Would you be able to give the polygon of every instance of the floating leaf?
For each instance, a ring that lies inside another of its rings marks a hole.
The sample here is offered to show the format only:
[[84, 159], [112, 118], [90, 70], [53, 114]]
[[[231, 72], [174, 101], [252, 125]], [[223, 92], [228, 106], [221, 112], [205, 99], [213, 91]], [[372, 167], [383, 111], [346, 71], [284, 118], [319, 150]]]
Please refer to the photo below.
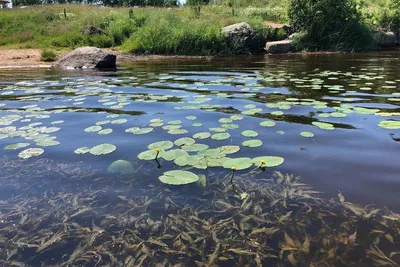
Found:
[[250, 147], [252, 148], [261, 146], [264, 143], [260, 140], [256, 139], [252, 140], [248, 140], [243, 142], [242, 145], [246, 147]]
[[196, 120], [196, 116], [187, 116], [186, 119], [191, 120]]
[[18, 156], [19, 157], [23, 159], [27, 159], [32, 157], [39, 156], [44, 153], [44, 150], [40, 148], [31, 148], [24, 150], [19, 153]]
[[198, 183], [201, 187], [206, 188], [207, 183], [206, 178], [207, 177], [203, 174], [199, 174], [201, 175], [198, 175], [199, 179]]
[[265, 127], [272, 127], [276, 125], [277, 124], [273, 121], [264, 121], [260, 123], [260, 126]]
[[242, 157], [242, 158], [229, 159], [224, 162], [223, 167], [228, 169], [232, 169], [232, 167], [235, 167], [237, 171], [238, 170], [243, 170], [248, 168], [252, 166], [252, 161], [251, 159], [246, 157]]
[[111, 122], [110, 120], [106, 120], [97, 122], [96, 121], [96, 125], [103, 125], [107, 124]]
[[47, 140], [41, 140], [37, 142], [36, 143], [37, 146], [47, 147], [52, 146], [60, 145], [60, 142], [53, 140], [49, 140], [45, 139]]
[[379, 123], [379, 127], [386, 129], [400, 129], [400, 121], [388, 120], [384, 120]]
[[312, 122], [312, 124], [320, 128], [320, 129], [329, 130], [333, 130], [335, 129], [333, 125], [329, 123], [321, 122]]
[[227, 130], [227, 129], [219, 127], [213, 127], [215, 128], [211, 128], [208, 130], [215, 132], [219, 132], [220, 133], [228, 131]]
[[310, 138], [314, 137], [314, 134], [310, 132], [301, 132], [300, 135], [304, 137]]
[[226, 154], [233, 154], [239, 151], [240, 149], [240, 147], [235, 145], [229, 145], [225, 146], [221, 146], [219, 149], [221, 153]]
[[211, 133], [207, 132], [199, 132], [201, 133], [197, 133], [192, 136], [193, 138], [198, 139], [205, 139], [210, 137], [211, 135]]
[[278, 134], [283, 135], [286, 133], [283, 131], [277, 131]]
[[114, 161], [107, 169], [107, 172], [115, 174], [122, 174], [126, 175], [128, 174], [132, 174], [134, 171], [133, 165], [128, 161], [124, 160], [116, 160], [118, 161]]
[[127, 122], [127, 119], [117, 119], [119, 120], [115, 120], [111, 121], [111, 124], [122, 124]]
[[244, 117], [240, 115], [233, 115], [229, 118], [232, 120], [243, 120]]
[[194, 127], [201, 127], [202, 125], [202, 123], [195, 123], [191, 125]]
[[110, 128], [106, 128], [108, 129], [103, 129], [98, 132], [97, 133], [101, 135], [106, 135], [111, 133], [114, 131]]
[[[141, 160], [153, 160], [155, 159], [157, 155], [157, 151], [154, 149], [150, 150], [148, 150], [140, 153], [137, 157]], [[160, 153], [161, 154], [162, 150]]]
[[230, 134], [228, 133], [216, 133], [218, 134], [213, 134], [211, 137], [212, 139], [217, 140], [224, 140], [229, 138], [230, 136]]
[[180, 120], [172, 120], [174, 121], [169, 121], [168, 124], [173, 125], [178, 125], [182, 123]]
[[280, 165], [284, 163], [284, 158], [280, 157], [272, 156], [260, 156], [262, 157], [257, 157], [252, 159], [251, 161], [256, 167], [260, 166], [261, 161], [264, 160], [265, 160], [266, 163], [262, 165], [265, 167], [275, 167]]
[[195, 144], [197, 143], [187, 146], [182, 146], [182, 149], [188, 152], [195, 152], [207, 149], [210, 146], [203, 144]]
[[231, 123], [232, 121], [232, 119], [228, 118], [223, 118], [219, 119], [219, 122], [222, 123]]
[[272, 112], [271, 113], [271, 114], [276, 116], [280, 116], [284, 114], [282, 111], [274, 111]]
[[245, 130], [247, 131], [243, 131], [242, 134], [243, 136], [248, 137], [254, 137], [258, 136], [258, 133], [254, 131], [250, 130]]
[[76, 154], [85, 154], [89, 152], [90, 150], [90, 148], [88, 147], [82, 147], [77, 149], [73, 152]]
[[177, 170], [171, 170], [173, 171], [168, 171], [163, 174], [163, 175], [159, 177], [159, 180], [163, 183], [170, 185], [184, 185], [194, 183], [198, 181], [199, 177], [195, 174], [191, 172], [187, 171]]
[[172, 161], [179, 157], [184, 156], [188, 156], [188, 153], [185, 151], [181, 149], [172, 149], [174, 150], [165, 151], [161, 151], [159, 156], [168, 161]]
[[4, 147], [5, 150], [14, 150], [26, 147], [30, 145], [30, 143], [17, 143], [15, 144], [11, 144]]
[[174, 129], [170, 130], [166, 133], [176, 135], [180, 134], [184, 134], [188, 133], [188, 131], [184, 129]]
[[95, 126], [91, 126], [83, 130], [86, 132], [97, 132], [101, 130], [102, 128], [103, 127], [97, 125]]
[[149, 145], [148, 144], [148, 149], [150, 150], [159, 148], [163, 150], [167, 150], [173, 147], [173, 143], [170, 141], [157, 141], [159, 142], [155, 142]]
[[145, 134], [149, 133], [153, 131], [153, 128], [149, 127], [147, 128], [131, 127], [133, 128], [126, 129], [125, 132], [126, 132], [139, 135], [140, 134]]
[[178, 139], [173, 143], [177, 146], [185, 146], [183, 145], [189, 146], [195, 143], [195, 140], [191, 138], [185, 137]]
[[92, 148], [89, 152], [94, 155], [104, 155], [109, 154], [116, 150], [116, 146], [111, 144], [101, 144]]

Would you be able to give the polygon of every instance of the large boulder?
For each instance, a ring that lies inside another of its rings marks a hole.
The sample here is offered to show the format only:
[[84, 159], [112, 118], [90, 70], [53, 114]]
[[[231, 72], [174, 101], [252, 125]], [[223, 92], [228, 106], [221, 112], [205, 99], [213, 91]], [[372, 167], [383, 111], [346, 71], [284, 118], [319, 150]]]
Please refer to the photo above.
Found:
[[229, 44], [236, 53], [242, 53], [250, 51], [254, 49], [253, 44], [253, 39], [255, 35], [254, 31], [250, 25], [248, 23], [242, 22], [243, 23], [238, 23], [224, 27], [221, 31], [221, 32], [227, 39]]
[[378, 45], [381, 47], [392, 47], [396, 45], [397, 40], [397, 36], [392, 32], [390, 32], [378, 31], [377, 34]]
[[91, 69], [95, 68], [99, 69], [114, 68], [116, 67], [116, 55], [107, 50], [94, 47], [82, 47], [74, 50], [63, 57], [57, 60], [53, 65], [54, 68], [69, 69], [77, 69], [81, 68], [86, 69]]
[[292, 40], [284, 40], [282, 41], [267, 42], [266, 44], [265, 49], [268, 53], [274, 54], [277, 53], [287, 53], [291, 51], [292, 47]]

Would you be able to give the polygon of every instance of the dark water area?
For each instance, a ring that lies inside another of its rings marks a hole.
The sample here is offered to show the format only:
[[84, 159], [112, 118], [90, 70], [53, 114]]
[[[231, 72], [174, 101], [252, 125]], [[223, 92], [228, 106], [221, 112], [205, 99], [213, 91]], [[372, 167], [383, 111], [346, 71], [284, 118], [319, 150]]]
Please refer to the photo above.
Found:
[[[33, 266], [151, 266], [160, 263], [164, 266], [181, 261], [182, 266], [241, 266], [247, 264], [246, 257], [252, 258], [251, 266], [330, 266], [316, 250], [316, 239], [309, 244], [308, 238], [323, 233], [315, 230], [300, 231], [283, 226], [273, 230], [277, 246], [271, 248], [238, 241], [237, 250], [218, 243], [222, 237], [234, 240], [253, 233], [259, 227], [272, 227], [272, 222], [254, 211], [259, 207], [265, 211], [263, 193], [273, 202], [274, 197], [288, 199], [277, 211], [274, 205], [268, 206], [282, 224], [289, 216], [298, 216], [310, 206], [326, 211], [330, 205], [340, 219], [329, 222], [348, 231], [345, 240], [338, 241], [334, 251], [326, 250], [335, 266], [396, 266], [396, 254], [390, 255], [400, 238], [394, 234], [384, 246], [385, 258], [375, 250], [376, 239], [360, 240], [362, 231], [384, 232], [378, 223], [369, 221], [375, 209], [399, 212], [400, 196], [400, 52], [384, 52], [367, 54], [291, 55], [195, 61], [148, 62], [127, 64], [114, 71], [81, 71], [67, 72], [40, 69], [28, 70], [0, 70], [0, 188], [1, 242], [7, 242], [7, 238], [23, 246], [0, 245], [2, 262], [12, 267], [12, 261]], [[196, 227], [182, 226], [177, 218], [188, 215], [213, 221], [236, 220], [238, 215], [240, 232], [219, 233], [216, 229], [207, 234], [207, 243], [195, 238]], [[195, 161], [182, 163], [175, 157], [169, 160], [160, 154], [159, 163], [139, 157], [141, 152], [156, 153], [150, 144], [161, 141], [174, 141], [184, 137], [193, 138], [202, 148], [189, 148], [193, 141], [181, 140], [187, 147], [175, 143], [160, 153], [176, 148]], [[162, 183], [157, 177], [170, 170], [185, 170], [206, 177], [208, 187], [199, 189], [199, 185], [169, 186]], [[258, 170], [256, 161], [248, 167], [239, 168], [249, 162], [243, 160], [235, 173], [240, 191], [248, 195], [237, 198], [221, 184], [227, 185], [232, 171], [227, 161], [236, 158], [254, 159], [260, 157], [267, 160], [265, 171]], [[187, 229], [189, 237], [183, 232], [170, 244], [160, 237], [145, 242], [142, 235], [160, 231], [158, 223], [168, 229]], [[238, 214], [230, 205], [246, 206], [243, 200], [252, 205], [252, 215], [265, 218], [251, 223], [245, 212]], [[275, 171], [301, 177], [302, 180], [277, 178], [278, 184], [263, 186]], [[177, 253], [177, 258], [161, 257], [159, 249], [151, 250], [151, 244], [176, 251], [186, 251], [185, 257]], [[131, 244], [128, 250], [101, 250], [98, 246], [113, 247], [122, 245], [109, 243], [113, 236]], [[118, 160], [129, 161], [125, 174], [110, 172], [109, 165]], [[354, 238], [369, 251], [356, 247], [347, 257], [337, 259]], [[370, 205], [363, 216], [369, 222], [355, 229], [361, 215], [350, 203], [362, 206]], [[234, 151], [207, 158], [203, 153], [213, 153], [225, 146], [235, 146]], [[301, 218], [299, 224], [320, 227], [312, 218]], [[58, 240], [78, 239], [54, 248], [50, 246]], [[42, 239], [32, 237], [27, 225], [37, 230]], [[71, 236], [64, 234], [73, 228], [82, 231]], [[321, 261], [311, 261], [303, 255], [309, 253]], [[318, 200], [306, 201], [318, 190]], [[398, 222], [397, 215], [390, 213], [389, 219]], [[230, 192], [222, 205], [219, 197]], [[127, 229], [131, 231], [129, 239], [124, 239]], [[41, 216], [49, 218], [40, 226]], [[185, 250], [194, 246], [199, 246], [190, 253]], [[96, 241], [96, 253], [90, 254]], [[351, 216], [346, 209], [355, 212]]]

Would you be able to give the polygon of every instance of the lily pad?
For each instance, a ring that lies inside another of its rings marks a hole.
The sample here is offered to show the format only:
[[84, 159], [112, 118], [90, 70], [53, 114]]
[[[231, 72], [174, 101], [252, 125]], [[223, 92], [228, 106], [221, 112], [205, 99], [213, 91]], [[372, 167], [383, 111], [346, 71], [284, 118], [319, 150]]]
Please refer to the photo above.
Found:
[[[137, 157], [141, 160], [153, 160], [155, 159], [157, 155], [157, 151], [154, 149], [150, 150], [148, 150], [140, 153]], [[161, 150], [160, 155], [162, 152]]]
[[106, 135], [111, 133], [114, 131], [110, 128], [105, 128], [107, 129], [103, 129], [97, 132], [98, 134], [102, 135]]
[[271, 114], [276, 116], [280, 116], [284, 114], [282, 111], [274, 111], [272, 112], [271, 113]]
[[133, 165], [128, 161], [124, 160], [116, 160], [118, 161], [114, 161], [107, 169], [108, 174], [109, 173], [118, 174], [122, 174], [126, 175], [128, 174], [132, 174], [134, 171]]
[[173, 143], [170, 141], [158, 141], [160, 142], [155, 142], [149, 145], [148, 144], [148, 149], [151, 150], [151, 149], [155, 150], [155, 149], [159, 148], [163, 150], [165, 150], [169, 149], [173, 147]]
[[89, 152], [90, 150], [90, 148], [88, 147], [82, 147], [77, 149], [73, 152], [76, 154], [85, 154]]
[[167, 132], [169, 134], [175, 135], [184, 134], [188, 133], [188, 131], [184, 129], [172, 129]]
[[145, 128], [133, 127], [128, 129], [127, 129], [124, 131], [129, 133], [136, 134], [145, 134], [149, 133], [153, 131], [153, 128], [151, 127]]
[[187, 116], [186, 119], [191, 120], [196, 120], [196, 116]]
[[116, 150], [116, 146], [111, 144], [101, 144], [92, 148], [89, 152], [93, 155], [104, 155], [109, 154], [115, 151]]
[[4, 147], [5, 150], [14, 150], [26, 147], [30, 145], [30, 143], [17, 143], [15, 144], [11, 144]]
[[173, 125], [178, 125], [182, 123], [180, 120], [172, 120], [174, 121], [169, 121], [168, 124]]
[[188, 156], [188, 153], [185, 151], [181, 149], [172, 149], [174, 150], [165, 151], [161, 151], [159, 156], [168, 161], [172, 161], [181, 156]]
[[195, 144], [197, 143], [187, 146], [182, 146], [182, 149], [188, 152], [196, 152], [207, 149], [210, 146], [203, 144]]
[[191, 125], [194, 127], [201, 127], [202, 125], [202, 123], [195, 123]]
[[275, 167], [280, 165], [284, 163], [284, 158], [280, 157], [272, 156], [260, 156], [262, 157], [257, 157], [252, 159], [251, 161], [256, 167], [260, 166], [261, 161], [264, 160], [265, 160], [265, 164], [262, 165], [265, 167]]
[[195, 140], [191, 138], [185, 137], [178, 139], [174, 142], [175, 145], [180, 147], [185, 145], [188, 146], [189, 146], [195, 143]]
[[117, 119], [119, 120], [115, 120], [111, 121], [111, 124], [122, 124], [127, 122], [127, 119]]
[[312, 122], [312, 124], [320, 128], [321, 129], [328, 130], [332, 130], [336, 129], [333, 127], [335, 126], [329, 123], [321, 122]]
[[228, 133], [216, 133], [218, 134], [213, 134], [211, 137], [212, 139], [217, 140], [224, 140], [229, 138], [230, 136], [230, 134]]
[[243, 136], [248, 137], [254, 137], [258, 136], [258, 133], [254, 131], [250, 130], [245, 130], [247, 131], [243, 131], [242, 134]]
[[390, 120], [384, 120], [379, 123], [379, 127], [386, 129], [400, 129], [400, 121]]
[[95, 125], [96, 126], [91, 126], [86, 128], [86, 129], [83, 130], [86, 132], [97, 132], [101, 130], [102, 128], [101, 126]]
[[192, 136], [193, 138], [198, 139], [205, 139], [210, 137], [211, 135], [211, 133], [207, 132], [199, 132], [201, 133], [197, 133]]
[[263, 142], [261, 140], [255, 139], [253, 140], [247, 140], [242, 143], [243, 146], [252, 148], [257, 147], [258, 147], [262, 146]]
[[238, 158], [230, 159], [226, 160], [223, 165], [224, 168], [231, 169], [235, 166], [236, 170], [243, 170], [251, 167], [252, 165], [252, 161], [251, 159], [246, 157], [241, 157], [243, 158]]
[[18, 154], [18, 158], [19, 157], [23, 159], [27, 159], [32, 157], [39, 156], [44, 153], [44, 150], [40, 148], [29, 148], [27, 149], [22, 151]]
[[163, 174], [163, 175], [159, 177], [159, 179], [162, 183], [170, 185], [184, 185], [194, 183], [198, 181], [199, 177], [195, 174], [191, 172], [187, 171], [177, 170], [171, 170], [173, 171], [168, 171]]
[[229, 145], [225, 146], [221, 146], [219, 149], [221, 153], [226, 154], [233, 154], [239, 151], [240, 149], [240, 147], [235, 145]]
[[273, 121], [264, 121], [260, 123], [260, 126], [265, 127], [272, 127], [276, 125], [277, 124]]
[[301, 132], [300, 135], [304, 137], [310, 138], [314, 137], [314, 134], [310, 132]]

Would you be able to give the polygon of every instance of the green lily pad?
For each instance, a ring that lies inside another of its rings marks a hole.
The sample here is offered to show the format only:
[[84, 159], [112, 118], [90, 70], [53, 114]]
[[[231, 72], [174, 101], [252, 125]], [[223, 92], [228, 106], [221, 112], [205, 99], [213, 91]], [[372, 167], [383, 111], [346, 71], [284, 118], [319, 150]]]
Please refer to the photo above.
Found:
[[96, 121], [96, 125], [103, 125], [107, 124], [111, 122], [110, 120], [106, 120], [97, 122]]
[[60, 142], [53, 140], [41, 140], [35, 143], [37, 144], [35, 145], [43, 147], [55, 146], [60, 145]]
[[115, 120], [111, 121], [111, 124], [122, 124], [127, 122], [127, 119], [117, 119], [119, 120]]
[[207, 132], [199, 132], [201, 133], [197, 133], [192, 136], [193, 138], [198, 139], [205, 139], [210, 137], [211, 135], [211, 133]]
[[185, 137], [178, 139], [174, 142], [175, 145], [180, 147], [181, 146], [185, 146], [183, 145], [189, 146], [195, 143], [195, 140], [191, 138]]
[[252, 166], [252, 161], [251, 159], [246, 157], [241, 157], [243, 158], [238, 158], [230, 159], [226, 160], [223, 165], [224, 168], [231, 169], [235, 166], [236, 170], [243, 170], [248, 168]]
[[83, 130], [86, 132], [97, 132], [101, 130], [102, 128], [101, 126], [95, 125], [97, 126], [92, 126], [88, 127], [85, 129]]
[[76, 154], [85, 154], [89, 152], [90, 150], [90, 148], [88, 147], [82, 147], [77, 149], [73, 152]]
[[227, 129], [235, 129], [239, 128], [239, 125], [230, 123], [228, 124], [222, 124], [221, 127]]
[[18, 158], [19, 157], [23, 159], [27, 159], [33, 157], [39, 156], [44, 153], [44, 150], [40, 148], [29, 148], [22, 151], [18, 154]]
[[89, 152], [93, 155], [104, 155], [109, 154], [115, 151], [116, 150], [116, 146], [111, 144], [101, 144], [96, 146], [92, 148], [91, 148]]
[[181, 125], [166, 125], [162, 127], [164, 130], [171, 130], [183, 128], [182, 127]]
[[199, 178], [196, 174], [193, 173], [188, 171], [176, 170], [171, 170], [173, 171], [168, 171], [163, 174], [163, 175], [159, 177], [159, 179], [162, 183], [170, 185], [184, 185], [193, 183], [198, 182]]
[[4, 147], [5, 150], [15, 150], [20, 149], [26, 147], [30, 145], [30, 143], [17, 143], [15, 144], [11, 144]]
[[242, 143], [243, 146], [252, 148], [257, 147], [258, 147], [262, 146], [263, 142], [261, 140], [255, 139], [253, 140], [247, 140]]
[[186, 119], [191, 120], [196, 120], [196, 116], [187, 116]]
[[231, 123], [232, 121], [232, 119], [228, 118], [223, 118], [219, 119], [219, 122], [222, 123]]
[[400, 121], [390, 120], [384, 120], [379, 123], [379, 127], [386, 129], [400, 129]]
[[304, 137], [310, 138], [314, 137], [314, 134], [310, 132], [301, 132], [300, 135]]
[[175, 135], [184, 134], [188, 133], [188, 131], [184, 129], [172, 129], [167, 132], [169, 134]]
[[284, 114], [282, 111], [274, 111], [272, 112], [271, 113], [271, 114], [276, 116], [280, 116]]
[[187, 155], [183, 155], [185, 156], [180, 156], [175, 159], [174, 162], [177, 165], [181, 167], [187, 166], [188, 165], [193, 166], [197, 164], [202, 157], [193, 156]]
[[128, 161], [124, 160], [116, 160], [118, 161], [114, 161], [107, 169], [108, 174], [109, 173], [118, 174], [123, 174], [125, 175], [132, 174], [134, 171], [133, 165]]
[[333, 127], [335, 126], [329, 123], [321, 122], [312, 122], [312, 124], [320, 128], [321, 129], [328, 130], [332, 130], [336, 129]]
[[[157, 155], [157, 151], [154, 149], [150, 150], [148, 150], [140, 153], [137, 157], [141, 160], [153, 160], [155, 159]], [[160, 154], [163, 152], [161, 151], [159, 154]]]
[[202, 125], [202, 123], [195, 123], [191, 125], [194, 127], [201, 127]]
[[206, 177], [204, 174], [200, 174], [199, 176], [198, 174], [199, 179], [198, 183], [201, 187], [205, 188], [207, 184]]
[[254, 131], [250, 130], [245, 130], [247, 131], [243, 131], [242, 134], [243, 136], [248, 137], [254, 137], [258, 136], [258, 133]]
[[232, 120], [243, 120], [244, 117], [240, 115], [233, 115], [229, 118]]
[[240, 147], [235, 145], [229, 145], [225, 146], [221, 146], [219, 149], [221, 153], [226, 154], [233, 154], [239, 151], [240, 149]]
[[153, 131], [153, 128], [151, 127], [143, 128], [135, 127], [131, 127], [133, 128], [126, 129], [125, 132], [126, 132], [139, 135], [140, 134], [145, 134], [149, 133]]
[[230, 134], [228, 133], [216, 133], [218, 134], [213, 134], [211, 137], [212, 139], [217, 140], [224, 140], [229, 138], [230, 136]]
[[219, 133], [225, 132], [228, 130], [226, 128], [218, 127], [215, 127], [211, 128], [208, 130]]
[[155, 142], [149, 145], [148, 144], [148, 148], [149, 150], [159, 148], [163, 150], [165, 150], [169, 149], [173, 147], [173, 143], [170, 141], [158, 141], [160, 142]]
[[277, 124], [273, 121], [264, 121], [260, 123], [260, 126], [265, 127], [272, 127], [276, 125]]
[[264, 161], [267, 163], [263, 164], [263, 167], [275, 167], [280, 165], [284, 163], [284, 158], [280, 157], [272, 156], [260, 156], [262, 157], [257, 157], [252, 159], [251, 161], [256, 167], [260, 166], [262, 160], [266, 160]]
[[188, 153], [185, 151], [181, 149], [172, 149], [174, 150], [165, 151], [161, 151], [159, 156], [168, 161], [172, 161], [181, 156], [188, 156]]
[[168, 124], [173, 125], [178, 125], [182, 123], [180, 120], [172, 120], [174, 121], [169, 121]]
[[102, 135], [106, 135], [111, 133], [114, 131], [110, 128], [105, 128], [107, 129], [103, 129], [97, 132], [98, 134]]
[[203, 144], [195, 144], [197, 143], [187, 146], [182, 146], [182, 149], [188, 152], [196, 152], [207, 149], [210, 146]]

